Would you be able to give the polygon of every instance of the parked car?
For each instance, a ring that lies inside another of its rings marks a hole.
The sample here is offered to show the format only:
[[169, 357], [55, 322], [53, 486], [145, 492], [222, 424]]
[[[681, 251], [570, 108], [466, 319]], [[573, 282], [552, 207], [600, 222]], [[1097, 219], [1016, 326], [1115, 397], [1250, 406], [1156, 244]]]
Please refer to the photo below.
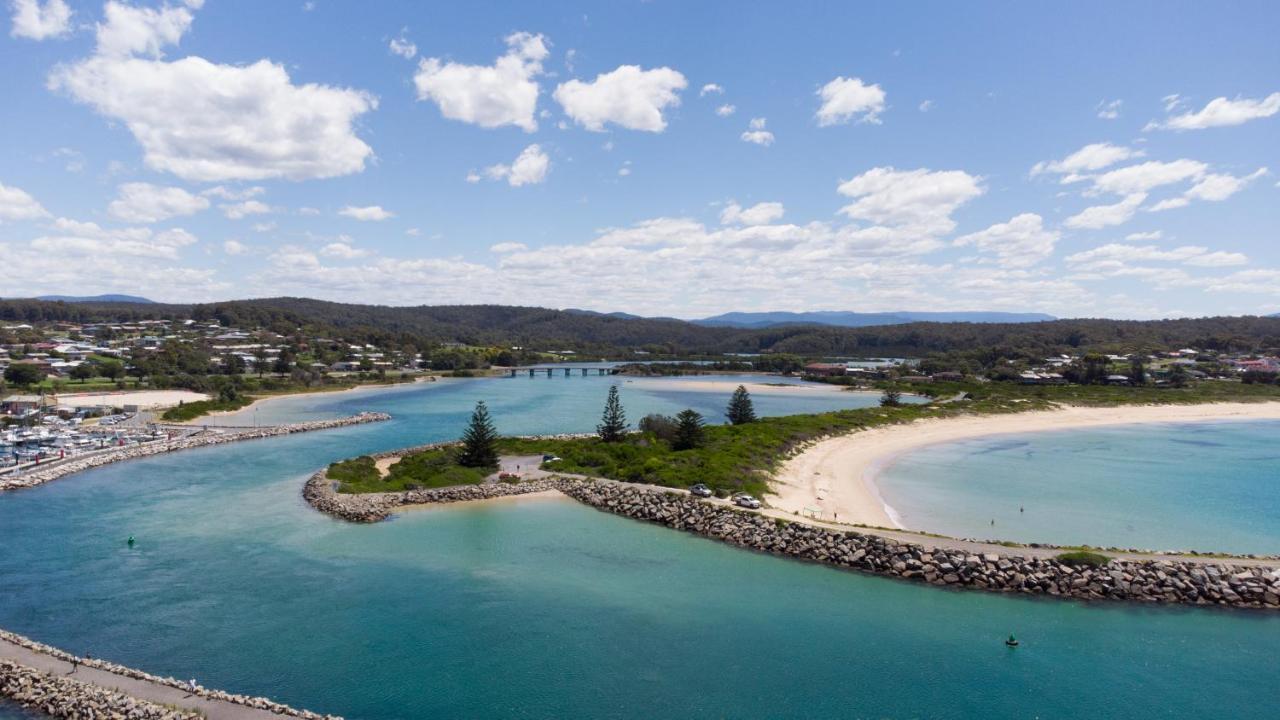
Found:
[[558, 456], [551, 454], [544, 454], [542, 457], [542, 462], [552, 462], [562, 460]]
[[701, 482], [690, 487], [690, 493], [695, 496], [704, 498], [711, 497], [713, 494], [712, 490], [706, 485]]
[[762, 507], [760, 501], [749, 494], [741, 493], [734, 496], [733, 501], [738, 506], [750, 509], [758, 509]]

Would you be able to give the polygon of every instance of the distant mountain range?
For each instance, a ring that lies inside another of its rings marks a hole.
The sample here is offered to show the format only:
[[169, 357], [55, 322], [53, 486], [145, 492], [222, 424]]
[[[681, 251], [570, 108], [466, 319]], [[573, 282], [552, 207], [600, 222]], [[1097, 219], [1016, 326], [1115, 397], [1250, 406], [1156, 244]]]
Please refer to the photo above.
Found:
[[88, 296], [48, 295], [35, 297], [35, 299], [47, 301], [57, 301], [73, 303], [114, 302], [144, 304], [153, 304], [155, 302], [143, 297], [119, 294], [102, 294], [104, 295]]
[[902, 312], [864, 313], [841, 311], [816, 311], [812, 312], [733, 312], [691, 321], [696, 324], [715, 327], [762, 328], [793, 324], [817, 324], [844, 327], [863, 327], [904, 324], [918, 322], [1019, 323], [1052, 321], [1058, 319], [1053, 316], [1041, 313], [975, 312]]

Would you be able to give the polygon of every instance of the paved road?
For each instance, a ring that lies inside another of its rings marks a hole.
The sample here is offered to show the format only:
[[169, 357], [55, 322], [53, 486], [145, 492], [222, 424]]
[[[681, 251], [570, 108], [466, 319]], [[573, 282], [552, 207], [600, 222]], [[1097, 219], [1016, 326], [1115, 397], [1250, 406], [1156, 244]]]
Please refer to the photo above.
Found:
[[135, 698], [201, 712], [210, 720], [280, 720], [283, 716], [271, 712], [224, 701], [197, 696], [169, 686], [119, 675], [100, 669], [81, 666], [73, 671], [72, 664], [0, 639], [0, 658], [9, 659], [31, 668], [68, 677], [104, 688], [117, 690]]

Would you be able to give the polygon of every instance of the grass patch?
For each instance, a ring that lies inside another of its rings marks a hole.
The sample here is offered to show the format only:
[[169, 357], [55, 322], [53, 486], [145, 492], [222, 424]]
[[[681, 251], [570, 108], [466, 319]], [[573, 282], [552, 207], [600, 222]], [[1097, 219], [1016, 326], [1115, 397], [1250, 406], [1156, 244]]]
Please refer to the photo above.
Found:
[[160, 419], [171, 422], [184, 422], [192, 420], [212, 412], [233, 411], [246, 407], [254, 401], [252, 397], [242, 396], [234, 400], [209, 400], [190, 402], [168, 409], [162, 415]]
[[363, 456], [331, 464], [326, 472], [329, 478], [339, 482], [338, 492], [355, 494], [360, 493], [385, 492], [479, 484], [497, 468], [482, 468], [461, 467], [455, 461], [453, 448], [440, 448], [407, 455], [391, 465], [386, 477], [381, 476], [372, 457]]
[[1088, 551], [1071, 551], [1062, 553], [1056, 556], [1055, 559], [1064, 564], [1075, 567], [1092, 567], [1096, 568], [1104, 566], [1112, 559], [1108, 556], [1104, 555], [1100, 553]]

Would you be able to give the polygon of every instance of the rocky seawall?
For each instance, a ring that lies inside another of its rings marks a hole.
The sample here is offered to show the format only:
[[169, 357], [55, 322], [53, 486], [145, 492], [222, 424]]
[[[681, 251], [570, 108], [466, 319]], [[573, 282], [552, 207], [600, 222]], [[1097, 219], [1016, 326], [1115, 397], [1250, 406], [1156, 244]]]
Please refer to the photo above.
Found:
[[160, 440], [149, 443], [96, 452], [62, 461], [51, 462], [48, 467], [29, 470], [18, 476], [0, 478], [0, 492], [36, 486], [75, 473], [108, 464], [176, 451], [254, 439], [266, 438], [388, 420], [390, 414], [366, 412], [342, 418], [230, 431], [204, 430], [173, 440]]
[[401, 505], [477, 500], [554, 489], [599, 510], [680, 530], [761, 552], [937, 586], [1091, 600], [1106, 600], [1280, 610], [1280, 568], [1155, 559], [1142, 561], [1113, 559], [1099, 567], [1075, 565], [1052, 558], [1022, 556], [1015, 553], [978, 553], [897, 541], [868, 533], [835, 530], [770, 517], [695, 498], [687, 494], [610, 481], [560, 477], [519, 484], [503, 483], [390, 493], [348, 495], [337, 493], [323, 471], [314, 474], [304, 487], [304, 499], [319, 511], [350, 522], [371, 523], [386, 519]]
[[0, 660], [0, 697], [6, 697], [29, 709], [60, 718], [128, 718], [132, 720], [201, 720], [202, 714], [173, 709], [131, 697], [120, 692], [39, 671], [8, 660]]
[[542, 480], [514, 483], [501, 482], [385, 493], [345, 494], [337, 492], [334, 481], [329, 480], [324, 470], [313, 475], [304, 486], [303, 494], [306, 501], [316, 509], [327, 514], [350, 522], [371, 523], [386, 519], [400, 506], [490, 499], [500, 497], [521, 495], [558, 489], [558, 481]]
[[1203, 605], [1280, 610], [1280, 568], [1193, 563], [1164, 560], [1136, 561], [1114, 559], [1100, 567], [1075, 566], [1052, 558], [1034, 558], [1010, 554], [971, 554], [956, 550], [931, 548], [852, 531], [844, 532], [776, 519], [707, 502], [680, 493], [657, 491], [618, 483], [563, 479], [557, 485], [562, 492], [588, 505], [615, 514], [694, 533], [753, 550], [939, 586], [1091, 600], [1114, 600], [1148, 603]]
[[[266, 711], [279, 715], [301, 718], [305, 720], [343, 720], [340, 716], [324, 715], [305, 710], [301, 710], [264, 698], [236, 694], [197, 685], [192, 689], [187, 683], [174, 678], [157, 676], [103, 660], [81, 658], [59, 649], [1, 629], [0, 640], [67, 662], [76, 662], [80, 665], [100, 669], [120, 676], [171, 687], [202, 697]], [[75, 681], [75, 687], [57, 687], [46, 683], [40, 686], [48, 691], [45, 695], [51, 703], [56, 699], [66, 707], [73, 708], [80, 699], [90, 700], [98, 694], [107, 691]], [[172, 718], [187, 718], [187, 714], [178, 712], [168, 715], [136, 715], [110, 712], [63, 715], [37, 707], [46, 713], [62, 717], [143, 718], [157, 717]], [[10, 682], [6, 679], [0, 682], [6, 690], [0, 692], [7, 697], [22, 701], [7, 691]], [[19, 669], [14, 671], [15, 677], [24, 677], [28, 668], [18, 665]], [[127, 696], [122, 696], [127, 702], [140, 703], [144, 702]], [[21, 689], [25, 683], [19, 682], [14, 686]]]

